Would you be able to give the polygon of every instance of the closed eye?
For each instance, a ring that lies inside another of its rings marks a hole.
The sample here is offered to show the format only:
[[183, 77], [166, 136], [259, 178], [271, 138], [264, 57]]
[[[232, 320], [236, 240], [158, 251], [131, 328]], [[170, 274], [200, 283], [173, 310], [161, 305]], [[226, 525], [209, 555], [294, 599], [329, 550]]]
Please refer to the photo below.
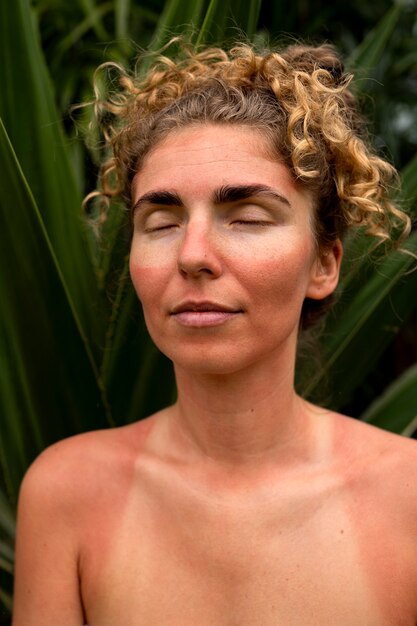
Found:
[[271, 226], [272, 222], [264, 220], [248, 219], [235, 219], [237, 220], [233, 220], [232, 224], [238, 224], [252, 226]]
[[142, 215], [140, 221], [142, 225], [143, 232], [147, 234], [158, 232], [168, 231], [179, 226], [181, 222], [181, 217], [178, 215], [176, 210], [161, 208], [153, 209], [148, 213], [144, 212]]
[[269, 207], [263, 206], [252, 200], [246, 200], [246, 201], [226, 209], [226, 215], [230, 225], [240, 226], [249, 228], [252, 227], [265, 227], [273, 225], [276, 221], [276, 217], [275, 213], [271, 214], [271, 210]]
[[172, 229], [178, 227], [178, 223], [173, 223], [171, 224], [166, 224], [158, 226], [150, 227], [145, 228], [144, 231], [146, 233], [158, 232]]

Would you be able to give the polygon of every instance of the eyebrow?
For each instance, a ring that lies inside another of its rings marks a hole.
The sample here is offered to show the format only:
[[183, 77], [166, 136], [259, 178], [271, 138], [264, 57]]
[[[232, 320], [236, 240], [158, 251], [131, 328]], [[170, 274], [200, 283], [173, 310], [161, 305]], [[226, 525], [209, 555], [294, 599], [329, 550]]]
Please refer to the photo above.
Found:
[[250, 185], [226, 185], [221, 187], [214, 192], [214, 204], [223, 204], [236, 202], [260, 195], [268, 197], [272, 199], [277, 200], [291, 207], [289, 200], [284, 196], [268, 186], [260, 184], [254, 184]]
[[175, 192], [164, 190], [157, 190], [146, 193], [137, 200], [133, 207], [133, 213], [142, 206], [146, 204], [152, 204], [166, 206], [182, 206], [183, 203], [179, 195]]
[[[260, 184], [254, 184], [250, 185], [224, 185], [214, 191], [213, 198], [214, 205], [218, 205], [236, 202], [260, 195], [265, 196], [291, 207], [289, 200], [283, 195], [268, 186]], [[157, 190], [146, 193], [137, 200], [133, 207], [133, 213], [142, 206], [147, 204], [163, 206], [183, 206], [183, 202], [178, 193], [167, 190]]]

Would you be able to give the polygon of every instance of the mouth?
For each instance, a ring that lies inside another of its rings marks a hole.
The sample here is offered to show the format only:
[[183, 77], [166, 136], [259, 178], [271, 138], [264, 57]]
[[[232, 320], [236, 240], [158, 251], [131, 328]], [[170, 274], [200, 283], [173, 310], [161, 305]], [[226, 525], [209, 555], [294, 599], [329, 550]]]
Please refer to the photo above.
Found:
[[208, 301], [199, 302], [193, 301], [188, 301], [175, 306], [171, 312], [171, 316], [175, 318], [177, 322], [184, 326], [199, 327], [215, 326], [222, 324], [231, 319], [243, 313], [243, 309], [236, 309], [227, 305]]
[[174, 307], [171, 313], [173, 315], [184, 312], [207, 312], [211, 311], [216, 312], [220, 312], [235, 313], [242, 312], [242, 310], [235, 309], [232, 307], [214, 302], [206, 301], [199, 302], [193, 301], [187, 301]]

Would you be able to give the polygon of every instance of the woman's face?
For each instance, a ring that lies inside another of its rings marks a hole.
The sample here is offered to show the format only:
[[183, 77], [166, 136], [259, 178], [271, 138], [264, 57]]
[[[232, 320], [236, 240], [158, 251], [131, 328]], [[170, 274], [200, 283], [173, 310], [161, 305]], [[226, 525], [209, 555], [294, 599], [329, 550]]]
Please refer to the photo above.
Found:
[[148, 154], [133, 183], [134, 229], [130, 261], [131, 277], [142, 305], [148, 329], [156, 345], [179, 366], [206, 373], [231, 373], [264, 360], [292, 358], [295, 348], [301, 309], [305, 297], [321, 299], [333, 291], [337, 283], [340, 254], [339, 243], [324, 255], [318, 255], [313, 234], [312, 200], [309, 194], [295, 185], [286, 166], [272, 159], [267, 141], [258, 131], [245, 127], [214, 125], [198, 125], [172, 132]]

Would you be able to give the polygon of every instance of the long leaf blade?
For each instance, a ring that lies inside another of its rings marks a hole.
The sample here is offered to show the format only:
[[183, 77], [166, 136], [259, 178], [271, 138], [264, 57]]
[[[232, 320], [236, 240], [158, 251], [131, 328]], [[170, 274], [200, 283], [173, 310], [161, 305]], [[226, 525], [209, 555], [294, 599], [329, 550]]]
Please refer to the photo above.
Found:
[[414, 423], [417, 415], [417, 363], [409, 368], [393, 383], [384, 392], [367, 410], [361, 417], [363, 420], [380, 427], [398, 433], [405, 433], [411, 424], [414, 431], [417, 427]]
[[[331, 404], [336, 408], [340, 408], [349, 401], [352, 392], [360, 383], [369, 371], [384, 348], [398, 331], [401, 324], [417, 306], [416, 300], [410, 297], [410, 293], [417, 293], [417, 272], [407, 273], [415, 264], [415, 259], [403, 253], [393, 253], [371, 273], [367, 272], [364, 276], [361, 288], [354, 293], [348, 293], [341, 300], [327, 324], [324, 345], [324, 365], [308, 382], [303, 390], [304, 395], [313, 397], [325, 380], [330, 378], [335, 393]], [[409, 240], [407, 247], [417, 254], [417, 231]]]
[[0, 59], [3, 81], [7, 89], [0, 89], [0, 113], [42, 216], [57, 255], [82, 323], [87, 333], [93, 335], [100, 331], [92, 304], [98, 297], [94, 273], [89, 251], [86, 230], [80, 213], [81, 197], [70, 161], [69, 152], [54, 101], [53, 90], [41, 49], [36, 25], [28, 0], [0, 3]]
[[193, 2], [183, 2], [183, 0], [167, 0], [165, 3], [149, 48], [151, 50], [158, 50], [165, 44], [175, 35], [180, 35], [191, 40], [195, 30], [199, 27], [204, 4], [204, 0], [196, 0]]
[[2, 241], [0, 248], [0, 295], [2, 302], [2, 318], [0, 328], [0, 461], [11, 497], [15, 500], [21, 477], [34, 456], [52, 441], [86, 429], [99, 427], [106, 424], [103, 394], [91, 354], [68, 297], [69, 293], [66, 287], [44, 225], [3, 126], [0, 124], [0, 183], [2, 190], [0, 198], [0, 230]]
[[118, 39], [123, 39], [127, 37], [128, 33], [128, 19], [130, 10], [131, 0], [115, 0], [115, 23], [116, 35]]
[[402, 11], [400, 3], [393, 5], [376, 26], [372, 29], [361, 43], [356, 48], [348, 61], [349, 67], [363, 68], [369, 71], [377, 65], [381, 58], [391, 37]]
[[240, 35], [239, 31], [243, 32], [248, 39], [252, 38], [256, 31], [261, 5], [261, 0], [251, 0], [247, 3], [243, 3], [238, 0], [210, 0], [203, 23], [200, 30], [197, 41], [198, 44], [211, 42], [216, 43], [222, 42], [228, 39], [239, 39]]

